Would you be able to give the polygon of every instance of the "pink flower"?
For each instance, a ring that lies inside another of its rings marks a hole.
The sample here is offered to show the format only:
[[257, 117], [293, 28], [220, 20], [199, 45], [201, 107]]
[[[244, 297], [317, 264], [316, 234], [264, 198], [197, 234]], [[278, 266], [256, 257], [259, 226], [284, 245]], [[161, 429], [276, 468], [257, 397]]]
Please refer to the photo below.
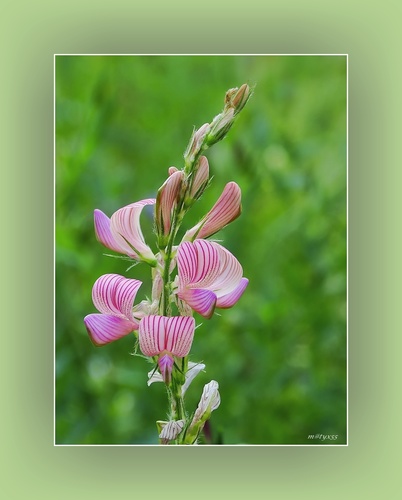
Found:
[[140, 348], [144, 355], [152, 357], [158, 356], [158, 366], [165, 383], [169, 383], [174, 362], [174, 357], [182, 358], [188, 354], [192, 344], [195, 327], [195, 322], [194, 318], [187, 316], [181, 316], [169, 317], [154, 315], [145, 316], [140, 322], [139, 327], [139, 342]]
[[145, 261], [152, 265], [156, 265], [155, 257], [148, 245], [146, 245], [141, 229], [139, 219], [144, 206], [154, 204], [156, 199], [145, 199], [122, 208], [115, 212], [110, 219], [101, 211], [96, 209], [94, 213], [95, 232], [98, 241], [108, 248], [119, 253], [125, 254], [134, 259]]
[[203, 218], [198, 224], [191, 229], [187, 231], [183, 239], [185, 241], [192, 241], [197, 238], [202, 239], [206, 238], [214, 234], [241, 215], [241, 191], [239, 186], [234, 182], [229, 182], [225, 187], [220, 197], [213, 207]]
[[133, 304], [139, 288], [143, 282], [133, 279], [127, 279], [122, 276], [115, 274], [108, 274], [100, 277], [95, 283], [92, 290], [92, 298], [95, 306], [101, 314], [90, 314], [85, 317], [84, 320], [88, 333], [92, 341], [97, 347], [114, 341], [138, 329], [139, 323], [133, 315]]
[[193, 243], [183, 242], [179, 245], [177, 253], [178, 277], [178, 297], [185, 302], [195, 311], [207, 318], [211, 317], [216, 307], [221, 308], [230, 308], [239, 300], [248, 284], [248, 279], [242, 277], [243, 273], [241, 265], [231, 253], [218, 243], [197, 239]]

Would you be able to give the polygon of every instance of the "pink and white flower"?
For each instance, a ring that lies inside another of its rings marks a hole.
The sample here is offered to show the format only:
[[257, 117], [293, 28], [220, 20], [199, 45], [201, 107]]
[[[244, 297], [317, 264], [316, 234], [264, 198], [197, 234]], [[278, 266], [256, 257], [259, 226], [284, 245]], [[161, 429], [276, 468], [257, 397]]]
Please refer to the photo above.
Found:
[[134, 279], [128, 279], [116, 274], [108, 274], [100, 277], [95, 283], [92, 290], [92, 295], [93, 303], [100, 313], [90, 314], [85, 317], [84, 320], [88, 333], [93, 343], [97, 346], [101, 346], [119, 339], [135, 330], [139, 328], [139, 321], [133, 316], [133, 306], [136, 295], [142, 282]]
[[180, 299], [185, 302], [195, 311], [207, 318], [211, 317], [216, 307], [221, 308], [230, 308], [239, 300], [248, 284], [248, 279], [243, 277], [243, 271], [239, 262], [227, 249], [215, 242], [197, 239], [193, 243], [183, 242], [179, 245], [177, 253], [178, 277], [178, 285], [177, 294]]
[[140, 216], [144, 206], [155, 204], [156, 199], [145, 199], [122, 208], [115, 212], [110, 219], [100, 210], [96, 209], [94, 212], [94, 217], [95, 231], [98, 241], [111, 250], [127, 255], [133, 259], [145, 261], [152, 265], [156, 265], [155, 256], [149, 247], [145, 242], [140, 224]]
[[183, 239], [185, 241], [192, 241], [197, 238], [202, 239], [206, 238], [214, 234], [241, 215], [241, 188], [234, 182], [229, 182], [225, 187], [220, 197], [212, 208], [203, 218], [198, 224], [191, 229], [187, 231]]
[[140, 322], [139, 329], [139, 342], [140, 348], [144, 355], [152, 357], [158, 356], [158, 364], [160, 372], [165, 383], [169, 383], [174, 362], [174, 357], [183, 358], [189, 353], [193, 341], [195, 326], [195, 322], [194, 318], [187, 316], [179, 316], [169, 317], [154, 315], [145, 316]]

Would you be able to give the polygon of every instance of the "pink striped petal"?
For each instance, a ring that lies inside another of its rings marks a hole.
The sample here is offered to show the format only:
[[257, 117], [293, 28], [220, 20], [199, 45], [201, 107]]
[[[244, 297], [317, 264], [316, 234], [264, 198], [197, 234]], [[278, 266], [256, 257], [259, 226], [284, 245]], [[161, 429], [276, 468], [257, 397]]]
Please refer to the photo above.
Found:
[[241, 191], [239, 186], [234, 182], [230, 182], [225, 187], [220, 197], [208, 214], [195, 226], [186, 233], [183, 239], [186, 241], [192, 241], [196, 238], [202, 239], [213, 235], [241, 215]]
[[168, 317], [153, 315], [144, 317], [140, 322], [139, 327], [139, 340], [140, 348], [144, 355], [153, 357], [165, 351], [178, 357], [183, 357], [187, 355], [191, 347], [195, 326], [195, 318], [182, 316], [178, 317]]
[[167, 235], [170, 231], [172, 215], [177, 203], [177, 200], [180, 193], [184, 175], [184, 171], [177, 171], [171, 174], [159, 190], [156, 201], [156, 208], [155, 212], [156, 216], [156, 223], [159, 235]]
[[107, 274], [98, 278], [93, 287], [92, 292], [92, 296], [93, 302], [98, 311], [105, 314], [112, 314], [126, 318], [136, 325], [138, 329], [138, 324], [133, 316], [133, 308], [135, 297], [142, 282], [134, 279], [128, 279], [116, 274]]
[[193, 339], [195, 327], [195, 321], [193, 317], [185, 316], [177, 316], [175, 317], [168, 317], [166, 324], [166, 345], [165, 349], [178, 357], [184, 357], [189, 353]]
[[209, 290], [197, 288], [188, 288], [178, 292], [179, 298], [187, 303], [192, 309], [200, 314], [204, 317], [208, 319], [212, 317], [217, 301], [217, 297], [215, 293]]
[[167, 354], [163, 354], [165, 355], [159, 357], [158, 362], [159, 369], [164, 382], [167, 384], [171, 383], [170, 382], [172, 369], [173, 367], [174, 361], [171, 355]]
[[94, 220], [95, 232], [97, 240], [106, 247], [118, 253], [126, 254], [132, 257], [136, 257], [131, 248], [120, 238], [120, 241], [116, 241], [115, 237], [112, 234], [110, 228], [110, 219], [100, 210], [96, 209], [94, 212]]
[[243, 294], [249, 282], [248, 278], [242, 278], [240, 282], [236, 288], [231, 292], [218, 298], [216, 306], [220, 308], [229, 308], [233, 306], [240, 298]]
[[147, 199], [129, 205], [120, 209], [112, 215], [111, 219], [110, 230], [113, 237], [120, 246], [125, 249], [125, 253], [139, 259], [145, 260], [155, 264], [155, 256], [144, 240], [140, 225], [140, 216], [144, 206], [148, 205], [155, 204], [156, 199]]
[[179, 245], [177, 255], [177, 261], [180, 279], [180, 287], [184, 286], [190, 283], [198, 288], [208, 288], [215, 280], [218, 276], [220, 266], [218, 249], [211, 242], [203, 240], [196, 240], [194, 243], [184, 242]]
[[227, 308], [232, 306], [240, 298], [249, 281], [243, 277], [243, 271], [239, 262], [227, 249], [215, 242], [197, 239], [193, 243], [183, 242], [179, 245], [177, 253], [178, 271], [178, 297], [195, 311], [207, 318], [211, 317], [216, 307]]
[[139, 326], [139, 342], [140, 348], [144, 355], [152, 357], [157, 355], [164, 350], [165, 340], [165, 316], [149, 315], [141, 319]]
[[217, 277], [214, 281], [213, 288], [219, 298], [233, 291], [238, 285], [243, 275], [242, 267], [238, 261], [227, 249], [215, 242], [207, 242], [215, 248], [219, 256], [219, 269]]
[[117, 316], [104, 314], [90, 314], [83, 319], [90, 337], [95, 346], [101, 346], [119, 339], [125, 336], [138, 328], [138, 324]]

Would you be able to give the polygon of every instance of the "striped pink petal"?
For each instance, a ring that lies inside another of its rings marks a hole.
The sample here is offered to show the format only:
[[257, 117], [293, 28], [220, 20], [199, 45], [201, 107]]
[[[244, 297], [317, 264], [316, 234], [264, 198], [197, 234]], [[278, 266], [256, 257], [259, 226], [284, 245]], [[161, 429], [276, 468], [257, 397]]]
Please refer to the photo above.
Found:
[[166, 325], [166, 350], [178, 357], [184, 357], [189, 353], [193, 339], [195, 327], [195, 321], [193, 317], [185, 316], [176, 316], [167, 318]]
[[181, 243], [178, 248], [177, 261], [180, 279], [182, 284], [188, 284], [197, 285], [197, 288], [206, 288], [213, 284], [219, 275], [220, 265], [218, 246], [206, 240], [196, 240], [194, 243], [186, 242]]
[[94, 220], [95, 232], [97, 240], [106, 247], [118, 253], [126, 254], [132, 257], [136, 257], [132, 250], [121, 238], [117, 241], [111, 232], [110, 227], [110, 219], [100, 210], [96, 209], [94, 212]]
[[171, 378], [171, 374], [174, 363], [174, 361], [171, 355], [169, 354], [165, 354], [161, 356], [160, 356], [158, 360], [158, 364], [159, 368], [163, 381], [167, 384], [169, 384]]
[[110, 314], [125, 318], [134, 324], [138, 329], [138, 324], [133, 316], [133, 309], [135, 297], [142, 282], [134, 279], [128, 279], [122, 276], [115, 274], [107, 274], [98, 278], [93, 287], [92, 292], [92, 296], [93, 302], [98, 311], [104, 314]]
[[197, 239], [193, 243], [183, 242], [179, 245], [177, 254], [178, 272], [178, 297], [185, 302], [195, 311], [207, 318], [211, 317], [216, 307], [227, 308], [233, 306], [243, 293], [248, 283], [247, 279], [243, 277], [243, 271], [239, 262], [227, 249], [215, 242]]
[[160, 372], [165, 383], [169, 384], [172, 369], [174, 363], [173, 356], [182, 357], [186, 356], [190, 350], [193, 339], [195, 326], [194, 318], [182, 316], [170, 317], [151, 315], [145, 317], [140, 321], [139, 330], [139, 340], [140, 348], [144, 355], [153, 357], [159, 355], [158, 364]]
[[249, 282], [248, 278], [242, 278], [240, 282], [236, 288], [231, 292], [218, 298], [216, 305], [219, 308], [229, 308], [233, 306], [240, 298], [243, 294]]
[[243, 271], [239, 262], [227, 249], [215, 242], [206, 242], [215, 248], [218, 254], [219, 266], [218, 276], [214, 280], [213, 287], [218, 297], [222, 296], [229, 293], [235, 289], [243, 276]]
[[186, 233], [183, 239], [186, 241], [192, 241], [196, 238], [202, 239], [213, 235], [241, 215], [241, 191], [239, 186], [234, 182], [230, 182], [225, 187], [220, 197], [213, 207], [203, 219], [198, 224], [188, 231]]
[[176, 207], [178, 197], [180, 193], [184, 176], [184, 172], [179, 170], [171, 174], [159, 190], [156, 201], [156, 207], [155, 211], [157, 228], [160, 235], [165, 235], [169, 234], [173, 212]]
[[132, 256], [137, 259], [145, 260], [151, 263], [155, 263], [155, 257], [149, 246], [145, 243], [140, 224], [140, 216], [144, 206], [155, 204], [156, 199], [145, 199], [122, 208], [113, 214], [111, 218], [110, 229], [112, 236], [121, 248], [124, 248], [126, 254]]
[[215, 293], [209, 290], [204, 289], [200, 288], [192, 289], [194, 288], [187, 288], [182, 291], [178, 293], [179, 298], [187, 303], [192, 309], [208, 319], [212, 317], [215, 307], [217, 303], [217, 297]]
[[101, 346], [119, 339], [138, 328], [138, 324], [130, 321], [124, 318], [113, 315], [103, 314], [90, 314], [83, 319], [90, 338], [95, 346]]
[[165, 351], [175, 356], [180, 357], [186, 356], [190, 350], [193, 339], [195, 326], [195, 322], [194, 318], [186, 316], [167, 317], [154, 315], [144, 317], [140, 322], [139, 329], [139, 340], [141, 351], [147, 356], [155, 356]]

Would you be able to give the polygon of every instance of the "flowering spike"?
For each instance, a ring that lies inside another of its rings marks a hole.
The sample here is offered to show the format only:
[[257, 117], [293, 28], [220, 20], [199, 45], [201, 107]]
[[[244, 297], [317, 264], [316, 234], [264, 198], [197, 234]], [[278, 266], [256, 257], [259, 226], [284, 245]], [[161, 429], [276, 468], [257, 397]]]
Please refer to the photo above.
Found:
[[189, 305], [197, 312], [207, 318], [212, 316], [215, 306], [225, 308], [232, 307], [242, 295], [248, 283], [247, 279], [242, 277], [243, 272], [240, 264], [232, 254], [218, 243], [205, 240], [195, 240], [194, 243], [184, 242], [179, 245], [177, 254], [178, 272], [178, 297]]
[[192, 241], [196, 238], [206, 238], [213, 235], [241, 215], [241, 191], [239, 186], [234, 182], [229, 182], [225, 187], [220, 197], [212, 208], [203, 218], [198, 224], [191, 229], [187, 231], [183, 239], [185, 241]]
[[92, 341], [96, 346], [100, 346], [118, 339], [139, 328], [139, 323], [133, 315], [133, 304], [139, 288], [143, 282], [132, 279], [127, 279], [122, 276], [114, 274], [102, 275], [95, 283], [92, 292], [93, 303], [101, 314], [91, 314], [86, 316], [84, 320], [88, 333]]
[[[210, 183], [208, 158], [200, 155], [211, 146], [224, 138], [232, 126], [238, 113], [243, 109], [251, 95], [250, 88], [245, 84], [238, 88], [229, 89], [225, 95], [224, 108], [211, 122], [194, 129], [184, 154], [184, 168], [180, 170], [173, 166], [168, 168], [168, 177], [158, 191], [156, 199], [146, 199], [126, 206], [116, 211], [110, 218], [100, 210], [94, 210], [95, 233], [99, 242], [113, 251], [124, 254], [135, 260], [151, 264], [152, 286], [151, 298], [133, 305], [141, 282], [115, 274], [102, 275], [94, 284], [92, 292], [93, 303], [99, 312], [85, 316], [84, 322], [93, 343], [98, 346], [114, 341], [136, 330], [139, 350], [157, 364], [149, 374], [148, 386], [155, 381], [162, 381], [166, 384], [170, 404], [169, 421], [157, 421], [160, 443], [195, 444], [207, 419], [220, 403], [218, 383], [213, 381], [205, 385], [198, 408], [192, 416], [187, 413], [184, 400], [185, 392], [196, 375], [205, 368], [205, 364], [189, 362], [188, 357], [194, 337], [195, 328], [194, 311], [209, 319], [217, 308], [230, 308], [240, 299], [248, 284], [248, 279], [243, 277], [242, 267], [234, 256], [218, 243], [206, 240], [239, 216], [241, 212], [241, 190], [235, 182], [229, 182], [214, 205], [198, 224], [186, 232], [179, 246], [176, 238], [181, 232], [181, 224], [189, 209], [202, 195]], [[157, 236], [158, 253], [155, 255], [144, 239], [140, 224], [140, 217], [144, 206], [156, 204], [154, 212], [154, 230]], [[178, 316], [169, 316], [174, 310]], [[173, 274], [177, 265], [177, 277]], [[127, 270], [135, 266], [135, 261]]]

